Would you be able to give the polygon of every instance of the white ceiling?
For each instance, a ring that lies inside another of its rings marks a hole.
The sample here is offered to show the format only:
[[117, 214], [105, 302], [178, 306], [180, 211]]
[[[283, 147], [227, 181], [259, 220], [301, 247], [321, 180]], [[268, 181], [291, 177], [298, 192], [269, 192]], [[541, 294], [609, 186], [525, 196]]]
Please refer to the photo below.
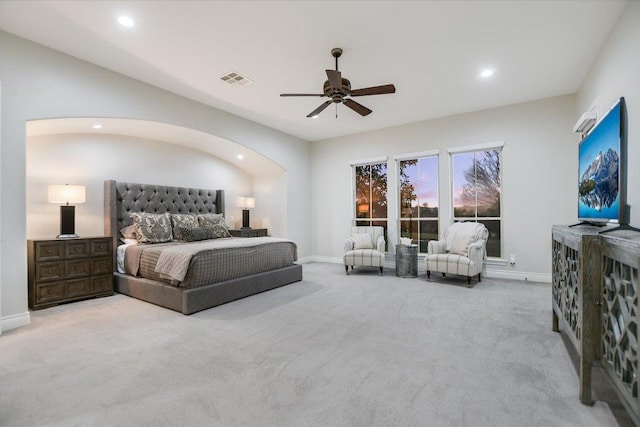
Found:
[[[1, 1], [0, 6], [0, 28], [6, 31], [129, 76], [310, 141], [314, 141], [428, 119], [571, 93], [578, 89], [586, 73], [626, 5], [627, 1], [518, 1], [206, 1]], [[321, 93], [326, 70], [335, 66], [329, 51], [336, 46], [344, 49], [339, 68], [355, 88], [394, 83], [396, 94], [361, 97], [356, 100], [374, 111], [364, 118], [342, 105], [327, 108], [316, 120], [305, 117], [325, 100], [323, 98], [279, 98], [280, 92]], [[255, 83], [239, 87], [226, 84], [218, 78], [232, 70], [250, 77]], [[135, 27], [127, 30], [115, 21], [123, 13], [135, 19]], [[494, 76], [483, 81], [478, 75], [486, 66], [495, 69]]]

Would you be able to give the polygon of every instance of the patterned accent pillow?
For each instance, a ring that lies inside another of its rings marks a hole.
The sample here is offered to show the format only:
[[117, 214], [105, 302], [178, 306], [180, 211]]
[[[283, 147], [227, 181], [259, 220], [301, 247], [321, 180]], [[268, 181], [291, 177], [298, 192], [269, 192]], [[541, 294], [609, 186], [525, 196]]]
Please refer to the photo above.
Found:
[[199, 227], [192, 228], [182, 227], [178, 227], [182, 236], [182, 240], [189, 242], [198, 241], [217, 238], [213, 229], [209, 228]]
[[194, 214], [171, 214], [171, 219], [173, 230], [173, 235], [174, 239], [179, 240], [185, 240], [182, 233], [181, 229], [186, 228], [197, 228], [199, 224], [198, 223], [198, 217]]
[[231, 237], [222, 214], [202, 214], [198, 216], [198, 222], [201, 227], [208, 228], [214, 230], [216, 238]]
[[374, 249], [373, 243], [371, 235], [364, 233], [359, 234], [352, 234], [351, 239], [354, 243], [354, 250], [363, 249]]
[[172, 240], [172, 231], [170, 213], [157, 214], [136, 212], [131, 212], [130, 215], [135, 225], [136, 237], [139, 243], [160, 243], [170, 241]]

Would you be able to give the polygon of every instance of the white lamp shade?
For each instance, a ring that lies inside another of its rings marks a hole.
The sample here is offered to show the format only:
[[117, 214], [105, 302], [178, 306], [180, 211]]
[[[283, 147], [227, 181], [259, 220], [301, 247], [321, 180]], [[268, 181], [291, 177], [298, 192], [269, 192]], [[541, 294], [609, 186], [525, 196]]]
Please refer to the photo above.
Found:
[[70, 204], [85, 203], [86, 199], [85, 190], [85, 186], [79, 185], [48, 185], [48, 202], [51, 203]]
[[237, 196], [236, 205], [236, 206], [245, 209], [255, 208], [255, 198], [251, 197], [247, 197], [242, 196], [238, 197]]

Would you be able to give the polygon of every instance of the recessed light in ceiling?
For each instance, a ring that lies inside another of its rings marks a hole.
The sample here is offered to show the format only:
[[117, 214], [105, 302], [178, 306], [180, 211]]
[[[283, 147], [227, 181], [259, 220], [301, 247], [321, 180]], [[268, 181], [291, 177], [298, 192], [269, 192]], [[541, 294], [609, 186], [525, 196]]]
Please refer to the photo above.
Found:
[[91, 127], [94, 129], [102, 129], [103, 126], [100, 124], [95, 124]]
[[118, 21], [119, 24], [125, 27], [130, 28], [134, 26], [135, 24], [133, 20], [130, 17], [126, 16], [120, 16], [117, 21]]
[[247, 85], [253, 82], [252, 80], [245, 76], [235, 71], [232, 71], [220, 77], [220, 79], [232, 85], [238, 85], [242, 86]]
[[244, 157], [242, 154], [238, 154], [236, 157], [241, 160], [245, 158]]
[[480, 73], [480, 77], [485, 78], [491, 77], [494, 73], [494, 70], [492, 69], [485, 69]]

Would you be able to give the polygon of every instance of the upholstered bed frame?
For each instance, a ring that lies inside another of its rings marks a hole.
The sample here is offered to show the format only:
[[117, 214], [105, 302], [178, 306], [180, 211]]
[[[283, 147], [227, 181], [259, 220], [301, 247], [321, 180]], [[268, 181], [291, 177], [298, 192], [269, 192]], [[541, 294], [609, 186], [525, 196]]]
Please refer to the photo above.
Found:
[[[114, 272], [115, 290], [120, 293], [187, 314], [193, 313], [238, 299], [298, 281], [302, 280], [302, 265], [294, 265], [266, 272], [195, 288], [186, 289], [147, 279]], [[224, 213], [224, 190], [215, 191], [189, 188], [118, 182], [109, 180], [104, 183], [104, 203], [105, 235], [113, 236], [114, 254], [115, 258], [120, 235], [119, 230], [132, 223], [129, 212], [184, 213]]]

